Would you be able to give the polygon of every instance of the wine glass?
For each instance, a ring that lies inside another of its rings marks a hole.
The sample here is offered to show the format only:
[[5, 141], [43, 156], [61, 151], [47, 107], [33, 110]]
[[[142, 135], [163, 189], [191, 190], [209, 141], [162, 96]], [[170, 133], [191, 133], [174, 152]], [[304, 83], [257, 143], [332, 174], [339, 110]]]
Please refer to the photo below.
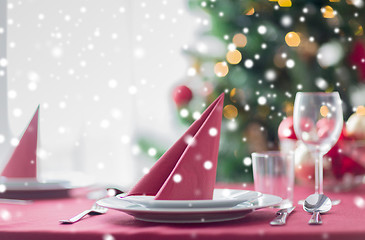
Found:
[[323, 194], [323, 157], [336, 143], [341, 133], [343, 125], [342, 102], [338, 92], [327, 93], [321, 92], [298, 92], [295, 97], [293, 121], [294, 123], [294, 130], [298, 139], [302, 141], [311, 151], [314, 155], [315, 163], [315, 193], [319, 194]]

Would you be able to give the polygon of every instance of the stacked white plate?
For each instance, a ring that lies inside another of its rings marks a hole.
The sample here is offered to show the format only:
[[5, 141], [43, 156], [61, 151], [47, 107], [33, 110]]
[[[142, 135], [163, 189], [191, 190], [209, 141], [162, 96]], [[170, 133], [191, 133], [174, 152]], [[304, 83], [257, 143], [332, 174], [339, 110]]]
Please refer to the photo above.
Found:
[[126, 196], [126, 194], [121, 194], [115, 197], [107, 198], [98, 201], [97, 204], [104, 207], [121, 211], [133, 216], [139, 220], [153, 222], [180, 223], [191, 223], [214, 222], [233, 220], [242, 218], [255, 210], [272, 206], [279, 204], [283, 200], [279, 197], [253, 191], [229, 189], [214, 189], [213, 200], [155, 200], [153, 196]]
[[3, 198], [31, 199], [56, 198], [67, 197], [70, 190], [80, 188], [91, 186], [93, 182], [90, 178], [80, 173], [74, 173], [72, 174], [63, 174], [63, 177], [70, 180], [63, 180], [55, 174], [53, 179], [51, 178], [33, 179], [35, 178], [12, 178], [0, 177], [0, 197]]

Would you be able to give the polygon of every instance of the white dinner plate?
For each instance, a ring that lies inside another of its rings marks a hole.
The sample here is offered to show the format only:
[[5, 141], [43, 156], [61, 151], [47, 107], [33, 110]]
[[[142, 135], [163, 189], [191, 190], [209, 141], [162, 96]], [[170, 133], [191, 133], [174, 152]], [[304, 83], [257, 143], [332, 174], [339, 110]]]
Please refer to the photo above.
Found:
[[48, 179], [42, 180], [31, 178], [12, 178], [0, 177], [0, 184], [3, 190], [0, 194], [0, 197], [5, 198], [33, 199], [42, 198], [52, 198], [67, 197], [70, 190], [90, 186], [93, 182], [89, 179], [81, 181], [75, 181], [76, 179], [72, 178], [68, 178], [71, 180], [52, 179]]
[[258, 192], [245, 190], [229, 189], [215, 189], [213, 195], [213, 200], [155, 200], [153, 196], [126, 196], [126, 194], [121, 194], [116, 197], [135, 203], [142, 205], [149, 208], [208, 208], [217, 207], [215, 208], [224, 207], [232, 207], [240, 203], [253, 200], [261, 196], [262, 194]]
[[69, 181], [63, 180], [41, 181], [40, 181], [36, 179], [18, 178], [20, 179], [1, 179], [0, 184], [1, 184], [5, 185], [6, 189], [6, 191], [47, 191], [52, 190], [67, 189], [71, 188], [71, 184]]
[[283, 200], [278, 196], [263, 194], [262, 196], [251, 202], [244, 202], [232, 207], [220, 208], [149, 208], [142, 205], [127, 201], [122, 198], [114, 197], [102, 199], [97, 202], [98, 205], [108, 208], [118, 210], [133, 216], [138, 220], [150, 222], [171, 223], [193, 223], [216, 222], [232, 220], [243, 218], [248, 214], [258, 209], [274, 206], [280, 203]]

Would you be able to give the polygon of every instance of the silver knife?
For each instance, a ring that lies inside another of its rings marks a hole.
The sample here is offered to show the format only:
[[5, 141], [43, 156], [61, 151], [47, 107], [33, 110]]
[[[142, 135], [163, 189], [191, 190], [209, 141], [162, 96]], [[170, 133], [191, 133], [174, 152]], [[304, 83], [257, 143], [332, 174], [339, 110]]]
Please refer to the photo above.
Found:
[[270, 225], [276, 226], [279, 225], [285, 225], [286, 223], [287, 216], [295, 209], [295, 206], [292, 207], [279, 210], [276, 214], [276, 218], [270, 222]]

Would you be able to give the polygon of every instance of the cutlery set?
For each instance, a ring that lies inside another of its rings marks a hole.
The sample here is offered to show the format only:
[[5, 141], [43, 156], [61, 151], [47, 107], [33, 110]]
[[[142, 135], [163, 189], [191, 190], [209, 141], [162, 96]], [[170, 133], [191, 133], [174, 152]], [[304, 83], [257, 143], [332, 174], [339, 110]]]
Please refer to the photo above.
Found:
[[[303, 205], [303, 209], [308, 213], [312, 213], [312, 216], [307, 224], [312, 225], [318, 225], [322, 224], [321, 213], [325, 213], [329, 211], [333, 205], [338, 205], [340, 202], [340, 200], [335, 200], [331, 201], [328, 197], [323, 194], [312, 194], [304, 200], [297, 201], [299, 205]], [[94, 203], [90, 209], [86, 210], [75, 216], [69, 219], [63, 220], [58, 221], [63, 224], [71, 224], [75, 223], [79, 221], [83, 218], [88, 215], [100, 215], [106, 213], [109, 209], [101, 206], [96, 203]], [[273, 226], [278, 226], [285, 225], [288, 217], [294, 210], [297, 207], [293, 206], [292, 207], [284, 208], [276, 212], [276, 217], [269, 224]], [[119, 189], [113, 188], [113, 192], [122, 193]], [[115, 196], [118, 194], [112, 194]], [[108, 191], [111, 189], [107, 189]]]

